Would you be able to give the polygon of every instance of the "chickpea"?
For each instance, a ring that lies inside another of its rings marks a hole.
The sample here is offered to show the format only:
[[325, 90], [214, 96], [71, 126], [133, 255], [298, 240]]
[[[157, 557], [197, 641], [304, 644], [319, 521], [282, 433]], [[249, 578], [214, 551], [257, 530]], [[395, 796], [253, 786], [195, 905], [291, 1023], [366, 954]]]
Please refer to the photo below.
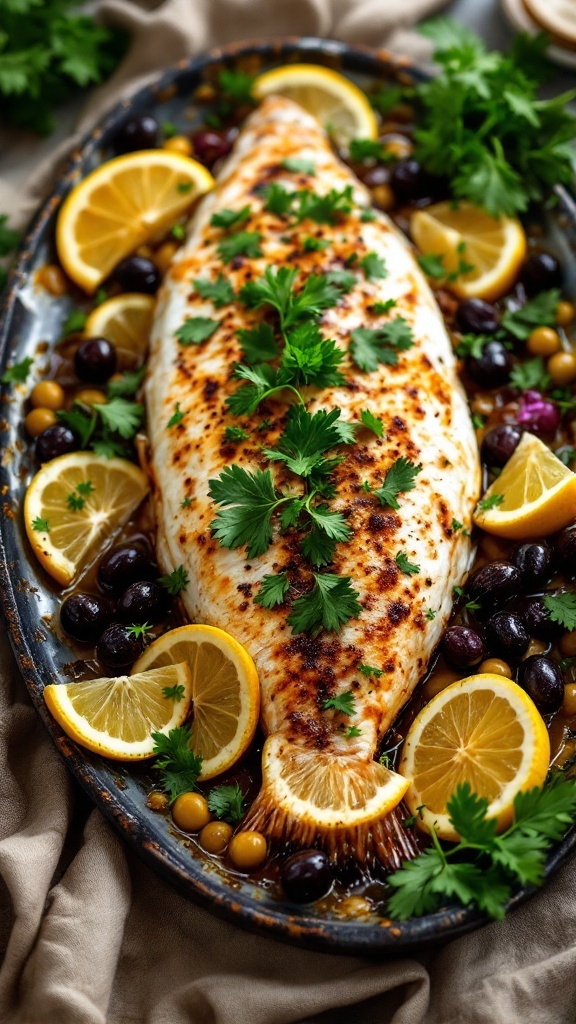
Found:
[[558, 352], [549, 359], [547, 366], [548, 371], [552, 378], [554, 383], [560, 386], [566, 385], [572, 382], [576, 379], [576, 354], [572, 352]]
[[91, 388], [87, 388], [82, 390], [75, 395], [75, 400], [92, 407], [97, 404], [106, 404], [107, 400], [105, 393], [97, 389]]
[[200, 793], [188, 792], [180, 795], [175, 801], [172, 807], [172, 816], [176, 825], [184, 831], [189, 832], [199, 832], [210, 820], [210, 813], [206, 799]]
[[267, 845], [265, 837], [261, 833], [254, 831], [239, 832], [230, 841], [228, 850], [230, 858], [235, 866], [242, 870], [249, 870], [260, 866], [267, 857]]
[[564, 657], [572, 657], [576, 656], [576, 631], [572, 631], [564, 634], [560, 640], [559, 647], [561, 652]]
[[505, 677], [511, 679], [513, 674], [509, 665], [501, 659], [495, 658], [489, 658], [482, 662], [478, 670], [479, 673], [487, 673], [504, 676]]
[[531, 332], [527, 340], [527, 346], [528, 350], [532, 355], [545, 357], [553, 355], [559, 351], [561, 346], [560, 337], [554, 329], [543, 326], [535, 329]]
[[178, 245], [174, 242], [167, 241], [161, 245], [154, 255], [154, 262], [162, 275], [165, 275], [172, 259], [174, 255], [178, 250]]
[[67, 290], [67, 283], [66, 278], [61, 268], [55, 264], [47, 264], [37, 273], [36, 282], [53, 296], [58, 297], [64, 295]]
[[556, 323], [561, 326], [566, 326], [573, 322], [576, 315], [576, 310], [573, 303], [566, 301], [560, 301], [556, 309]]
[[233, 829], [231, 825], [223, 821], [212, 821], [203, 827], [199, 836], [199, 842], [203, 849], [209, 853], [216, 854], [223, 853], [229, 843], [233, 833]]
[[343, 918], [355, 918], [368, 916], [374, 909], [370, 900], [360, 896], [349, 896], [341, 901], [334, 909], [337, 916]]
[[167, 795], [159, 791], [154, 791], [149, 794], [147, 802], [147, 806], [154, 811], [162, 812], [168, 809], [168, 800]]
[[57, 424], [57, 418], [54, 410], [46, 408], [36, 408], [27, 414], [25, 421], [25, 428], [28, 434], [32, 437], [37, 437], [41, 434], [48, 428]]
[[571, 717], [576, 716], [576, 683], [567, 683], [564, 688], [564, 696], [561, 710], [566, 716]]
[[41, 408], [53, 410], [58, 410], [63, 407], [65, 400], [65, 395], [64, 390], [60, 384], [55, 381], [50, 380], [46, 380], [35, 385], [30, 395], [30, 399], [31, 405], [35, 408]]
[[193, 148], [189, 139], [182, 135], [177, 135], [165, 140], [162, 148], [188, 157], [192, 156]]
[[376, 205], [382, 210], [387, 211], [393, 208], [395, 204], [395, 196], [389, 184], [383, 183], [376, 186], [372, 191], [373, 198]]

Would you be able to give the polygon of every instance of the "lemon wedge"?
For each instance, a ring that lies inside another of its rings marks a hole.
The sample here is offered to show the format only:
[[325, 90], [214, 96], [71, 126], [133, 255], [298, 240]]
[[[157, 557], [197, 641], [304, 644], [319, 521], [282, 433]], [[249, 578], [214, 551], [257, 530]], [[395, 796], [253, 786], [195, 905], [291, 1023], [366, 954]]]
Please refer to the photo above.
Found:
[[322, 66], [310, 64], [294, 64], [280, 67], [264, 73], [255, 80], [252, 93], [258, 100], [276, 94], [290, 98], [315, 117], [329, 133], [339, 147], [346, 148], [353, 139], [362, 138], [376, 139], [378, 135], [377, 121], [366, 95], [351, 81], [337, 72]]
[[500, 831], [512, 822], [514, 800], [519, 792], [543, 785], [549, 768], [550, 745], [546, 726], [534, 703], [518, 685], [501, 675], [479, 674], [453, 683], [435, 696], [419, 713], [409, 729], [402, 752], [399, 770], [411, 783], [404, 800], [424, 830], [433, 827], [442, 839], [457, 841], [459, 837], [449, 819], [447, 803], [458, 786], [467, 782], [475, 794], [489, 800], [487, 816], [497, 819]]
[[84, 337], [104, 337], [113, 344], [121, 361], [133, 363], [135, 359], [144, 358], [147, 353], [155, 306], [155, 299], [151, 296], [138, 293], [125, 293], [109, 299], [94, 309], [89, 315], [84, 328]]
[[[81, 745], [94, 752], [113, 759], [124, 760], [140, 760], [153, 756], [154, 750], [153, 732], [168, 733], [171, 729], [181, 726], [185, 720], [190, 706], [192, 691], [191, 673], [188, 665], [182, 663], [159, 668], [135, 675], [93, 679], [65, 684], [50, 684], [44, 688], [44, 698], [50, 711], [67, 735]], [[180, 698], [176, 700], [163, 694], [165, 688], [179, 687]]]
[[165, 633], [148, 647], [135, 664], [133, 671], [138, 674], [148, 669], [186, 661], [191, 670], [193, 703], [192, 746], [194, 753], [203, 757], [201, 780], [206, 780], [222, 773], [234, 764], [248, 748], [253, 738], [258, 721], [260, 706], [260, 690], [258, 676], [254, 662], [243, 646], [225, 631], [215, 627], [202, 625], [186, 625]]
[[450, 201], [444, 201], [413, 212], [410, 222], [410, 231], [415, 244], [423, 255], [437, 255], [442, 257], [447, 277], [445, 285], [459, 297], [495, 300], [507, 292], [514, 282], [526, 252], [526, 236], [519, 220], [509, 217], [493, 218], [482, 209], [467, 202], [454, 203]]
[[71, 279], [91, 295], [121, 260], [173, 224], [190, 206], [195, 199], [212, 188], [215, 182], [209, 172], [197, 161], [168, 150], [142, 150], [104, 163], [76, 185], [65, 200], [58, 216], [56, 235], [58, 255], [64, 269]]
[[127, 460], [116, 458], [107, 459], [90, 452], [72, 452], [45, 463], [31, 481], [24, 500], [24, 519], [27, 536], [35, 555], [49, 574], [63, 586], [69, 585], [90, 562], [113, 532], [125, 524], [146, 495], [149, 488], [148, 479], [138, 467]]
[[530, 539], [549, 535], [567, 526], [576, 516], [576, 477], [541, 440], [531, 433], [524, 433], [516, 449], [499, 476], [488, 489], [477, 507], [473, 517], [474, 522], [484, 530], [495, 535], [517, 540]]

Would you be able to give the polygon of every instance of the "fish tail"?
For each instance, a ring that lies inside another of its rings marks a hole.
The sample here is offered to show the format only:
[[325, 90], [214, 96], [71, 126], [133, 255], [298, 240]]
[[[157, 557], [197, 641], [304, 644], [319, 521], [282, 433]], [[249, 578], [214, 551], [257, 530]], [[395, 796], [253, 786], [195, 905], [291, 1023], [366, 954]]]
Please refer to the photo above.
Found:
[[403, 825], [408, 813], [400, 802], [392, 807], [386, 801], [385, 787], [401, 796], [408, 784], [375, 761], [356, 756], [300, 747], [279, 736], [272, 736], [266, 742], [263, 753], [263, 785], [242, 826], [242, 830], [256, 830], [265, 835], [272, 847], [323, 849], [335, 865], [342, 866], [354, 863], [361, 867], [381, 866], [387, 871], [397, 870], [404, 861], [417, 855], [420, 850], [415, 833]]

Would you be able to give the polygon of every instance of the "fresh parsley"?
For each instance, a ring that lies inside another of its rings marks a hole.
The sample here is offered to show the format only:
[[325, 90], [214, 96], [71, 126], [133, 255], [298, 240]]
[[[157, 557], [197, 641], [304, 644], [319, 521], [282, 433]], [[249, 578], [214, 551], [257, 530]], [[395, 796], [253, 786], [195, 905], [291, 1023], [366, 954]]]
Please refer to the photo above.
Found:
[[373, 415], [371, 411], [367, 409], [361, 410], [360, 417], [363, 426], [372, 431], [377, 437], [382, 438], [384, 434], [384, 429], [382, 421]]
[[290, 585], [286, 571], [273, 575], [267, 575], [263, 577], [259, 592], [254, 599], [256, 603], [266, 608], [270, 609], [284, 602], [289, 591]]
[[217, 249], [218, 255], [224, 263], [231, 263], [236, 257], [243, 256], [250, 258], [256, 258], [263, 255], [260, 245], [262, 236], [257, 232], [241, 231], [223, 239], [219, 243]]
[[49, 521], [44, 518], [38, 517], [33, 520], [32, 525], [33, 530], [37, 532], [50, 532]]
[[313, 573], [314, 583], [311, 589], [294, 601], [288, 620], [294, 634], [306, 632], [314, 637], [323, 628], [329, 631], [339, 632], [343, 625], [351, 618], [357, 618], [362, 609], [357, 599], [359, 595], [352, 587], [350, 578], [331, 574], [323, 574]]
[[505, 499], [503, 494], [497, 494], [495, 493], [489, 497], [481, 499], [478, 504], [478, 508], [483, 511], [487, 511], [495, 509], [503, 503]]
[[181, 411], [180, 407], [180, 403], [176, 403], [174, 412], [168, 421], [166, 425], [168, 429], [178, 425], [183, 421], [185, 417], [185, 413]]
[[194, 288], [201, 297], [213, 301], [215, 307], [218, 309], [234, 301], [235, 294], [230, 281], [221, 274], [219, 274], [215, 281], [211, 281], [198, 278], [194, 280]]
[[350, 158], [353, 163], [362, 163], [368, 160], [374, 160], [382, 162], [386, 162], [390, 160], [390, 154], [384, 145], [377, 140], [366, 138], [362, 139], [355, 139], [350, 142], [349, 153]]
[[181, 346], [186, 347], [193, 344], [201, 344], [213, 335], [220, 325], [221, 321], [206, 317], [187, 317], [181, 327], [176, 330], [175, 336]]
[[146, 366], [142, 366], [140, 369], [125, 372], [116, 379], [109, 381], [107, 385], [107, 398], [126, 397], [130, 397], [137, 393], [143, 381], [146, 371]]
[[62, 335], [65, 337], [73, 333], [82, 332], [88, 319], [88, 315], [85, 311], [77, 309], [73, 309], [68, 315], [62, 327]]
[[282, 168], [292, 173], [300, 173], [315, 177], [315, 164], [311, 161], [304, 158], [286, 158], [281, 163]]
[[154, 767], [160, 774], [160, 785], [167, 793], [171, 802], [175, 800], [180, 794], [196, 789], [198, 779], [202, 769], [202, 758], [194, 753], [191, 747], [191, 726], [185, 725], [171, 730], [166, 734], [158, 731], [151, 734], [154, 741], [153, 753], [157, 755]]
[[306, 190], [300, 190], [295, 194], [296, 204], [295, 215], [298, 223], [309, 218], [317, 223], [336, 224], [342, 216], [351, 212], [354, 206], [353, 197], [353, 187], [350, 185], [341, 190], [332, 189], [322, 196]]
[[179, 702], [183, 699], [185, 688], [183, 684], [174, 684], [176, 685], [164, 687], [162, 690], [163, 696], [167, 699], [173, 700], [175, 702]]
[[403, 317], [399, 317], [376, 329], [366, 328], [357, 328], [351, 331], [350, 353], [352, 360], [362, 371], [369, 372], [376, 370], [380, 363], [393, 366], [398, 362], [398, 351], [404, 351], [410, 349], [414, 343], [412, 331], [407, 321]]
[[272, 515], [290, 498], [277, 492], [270, 471], [256, 470], [252, 473], [234, 464], [225, 468], [218, 478], [209, 481], [209, 496], [220, 506], [211, 525], [212, 533], [224, 547], [231, 549], [246, 545], [248, 558], [255, 558], [263, 554], [268, 548], [272, 539]]
[[417, 257], [418, 264], [426, 276], [437, 280], [441, 280], [445, 278], [447, 272], [444, 266], [444, 258], [442, 254], [437, 254], [431, 253], [429, 254], [422, 254]]
[[133, 438], [142, 424], [144, 417], [144, 405], [137, 403], [131, 402], [121, 397], [115, 397], [105, 404], [97, 404], [93, 407], [98, 411], [103, 424], [108, 430], [118, 433], [122, 438], [129, 440]]
[[380, 677], [384, 674], [382, 670], [376, 667], [366, 664], [360, 664], [358, 668], [359, 672], [368, 677], [372, 676], [376, 678]]
[[6, 385], [22, 383], [26, 381], [33, 364], [33, 358], [27, 357], [21, 361], [10, 366], [3, 374], [0, 382]]
[[164, 587], [170, 595], [174, 597], [187, 587], [190, 581], [188, 574], [183, 564], [175, 569], [172, 573], [159, 577], [158, 583]]
[[248, 439], [250, 435], [246, 431], [241, 428], [232, 426], [228, 426], [225, 430], [224, 435], [224, 439], [226, 442], [237, 443]]
[[296, 292], [294, 288], [297, 272], [296, 268], [280, 267], [267, 267], [263, 277], [256, 281], [249, 282], [240, 290], [240, 298], [243, 303], [251, 308], [258, 308], [265, 305], [271, 306], [279, 313], [281, 330], [285, 333], [306, 317], [316, 318], [320, 316], [324, 309], [335, 306], [340, 298], [340, 290], [323, 275], [313, 274], [309, 275], [300, 291]]
[[244, 815], [244, 801], [242, 791], [238, 783], [230, 785], [222, 785], [211, 790], [208, 796], [208, 808], [217, 819], [226, 821], [232, 825], [238, 824], [242, 819]]
[[358, 727], [354, 725], [350, 725], [346, 732], [346, 739], [351, 739], [361, 735], [363, 731]]
[[355, 701], [353, 690], [349, 690], [323, 701], [322, 709], [325, 710], [333, 709], [348, 716], [352, 716], [356, 714]]
[[422, 470], [422, 465], [413, 463], [403, 455], [395, 461], [386, 473], [382, 486], [374, 490], [374, 492], [381, 504], [395, 509], [399, 509], [398, 495], [410, 491], [416, 487], [416, 478]]
[[550, 620], [559, 624], [566, 630], [571, 631], [576, 630], [576, 594], [568, 592], [558, 592], [554, 594], [544, 594], [542, 600], [547, 610]]
[[251, 205], [246, 205], [239, 210], [223, 209], [215, 213], [211, 216], [210, 223], [212, 226], [228, 230], [235, 228], [244, 223], [251, 217]]
[[360, 265], [365, 275], [368, 280], [375, 280], [384, 278], [388, 276], [388, 271], [386, 267], [385, 261], [374, 252], [370, 252], [360, 260]]
[[236, 333], [241, 346], [244, 360], [249, 364], [265, 362], [275, 359], [278, 354], [278, 346], [272, 327], [264, 321], [251, 329], [239, 329]]
[[399, 569], [405, 575], [410, 576], [420, 573], [420, 566], [410, 562], [406, 554], [402, 552], [398, 552], [395, 557], [395, 561]]
[[556, 321], [556, 312], [561, 296], [559, 289], [554, 289], [540, 292], [537, 296], [527, 301], [523, 306], [516, 310], [507, 309], [503, 314], [501, 322], [503, 328], [520, 340], [526, 340], [534, 329], [541, 326], [554, 326]]
[[271, 460], [284, 462], [290, 471], [304, 478], [316, 473], [322, 474], [328, 469], [329, 473], [334, 467], [334, 460], [330, 459], [327, 468], [325, 455], [329, 450], [341, 444], [349, 444], [354, 442], [354, 430], [352, 425], [340, 420], [340, 409], [333, 409], [328, 413], [324, 410], [319, 410], [312, 415], [301, 405], [292, 405], [289, 410], [284, 431], [274, 449], [264, 449], [264, 454]]
[[328, 240], [307, 236], [302, 239], [302, 249], [303, 253], [310, 252], [322, 251], [328, 247], [330, 243]]

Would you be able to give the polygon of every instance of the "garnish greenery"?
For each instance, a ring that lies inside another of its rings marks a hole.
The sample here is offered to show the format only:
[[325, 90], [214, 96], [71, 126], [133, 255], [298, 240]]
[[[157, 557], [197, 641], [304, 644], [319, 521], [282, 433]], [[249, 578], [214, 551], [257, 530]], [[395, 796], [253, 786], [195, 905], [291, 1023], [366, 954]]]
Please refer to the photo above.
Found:
[[244, 801], [242, 791], [238, 783], [230, 785], [222, 785], [211, 790], [208, 796], [208, 808], [214, 814], [217, 819], [226, 821], [232, 825], [238, 824], [242, 819], [244, 815]]
[[359, 595], [352, 587], [350, 578], [331, 574], [314, 574], [314, 585], [310, 591], [302, 595], [294, 601], [288, 620], [295, 634], [306, 632], [314, 637], [323, 628], [329, 631], [339, 632], [342, 626], [351, 618], [357, 618], [362, 610], [357, 599]]
[[303, 319], [319, 317], [325, 309], [335, 306], [339, 300], [341, 292], [335, 285], [330, 283], [324, 275], [310, 274], [299, 292], [293, 291], [297, 273], [296, 268], [280, 267], [267, 267], [263, 277], [256, 281], [249, 282], [240, 290], [240, 298], [243, 303], [251, 308], [258, 308], [264, 305], [272, 306], [279, 314], [281, 332], [286, 333]]
[[360, 417], [362, 425], [370, 430], [378, 437], [382, 438], [384, 434], [384, 429], [382, 421], [373, 415], [371, 411], [367, 409], [361, 410]]
[[169, 419], [166, 425], [168, 429], [178, 425], [183, 421], [185, 417], [185, 413], [181, 411], [180, 407], [180, 403], [176, 403], [175, 409], [173, 414]]
[[194, 753], [191, 747], [191, 726], [185, 725], [171, 730], [167, 735], [158, 731], [151, 734], [154, 741], [153, 751], [157, 756], [154, 766], [160, 773], [160, 785], [168, 795], [171, 802], [175, 800], [180, 794], [196, 789], [198, 779], [202, 769], [202, 758]]
[[358, 280], [356, 276], [353, 272], [346, 270], [334, 270], [326, 273], [326, 278], [329, 284], [333, 285], [345, 294], [349, 293], [355, 286]]
[[348, 444], [354, 442], [354, 430], [352, 425], [340, 421], [340, 409], [333, 409], [329, 414], [320, 409], [312, 415], [301, 405], [294, 405], [289, 410], [284, 431], [274, 449], [264, 449], [265, 455], [271, 460], [284, 462], [289, 470], [302, 477], [321, 476], [332, 471], [335, 465], [334, 457], [326, 461], [325, 453], [341, 443]]
[[299, 190], [296, 194], [296, 208], [295, 212], [297, 223], [309, 218], [317, 223], [324, 223], [334, 225], [342, 216], [351, 212], [353, 208], [353, 189], [351, 185], [341, 190], [332, 189], [322, 196], [306, 190]]
[[269, 609], [283, 603], [290, 589], [290, 585], [286, 572], [282, 572], [274, 575], [270, 574], [263, 577], [259, 592], [254, 599], [255, 603]]
[[7, 385], [21, 383], [25, 382], [30, 372], [33, 362], [32, 357], [27, 357], [17, 363], [11, 365], [3, 374], [0, 382]]
[[357, 328], [351, 331], [350, 354], [352, 359], [359, 368], [367, 373], [376, 370], [380, 363], [392, 366], [396, 365], [398, 361], [398, 351], [404, 351], [410, 349], [414, 343], [412, 331], [407, 321], [402, 316], [397, 318], [377, 328]]
[[326, 710], [333, 709], [345, 715], [352, 716], [356, 714], [355, 701], [355, 697], [352, 690], [348, 690], [343, 693], [339, 694], [324, 701], [321, 709]]
[[181, 327], [176, 330], [175, 335], [180, 345], [184, 347], [194, 344], [200, 344], [212, 336], [220, 325], [221, 321], [206, 317], [187, 317]]
[[250, 218], [251, 212], [251, 206], [247, 205], [239, 210], [223, 209], [215, 213], [211, 217], [210, 222], [211, 226], [218, 227], [227, 230], [238, 226]]
[[424, 274], [432, 279], [441, 280], [446, 277], [446, 270], [444, 266], [444, 258], [442, 254], [437, 254], [431, 253], [429, 254], [422, 254], [417, 257], [417, 261]]
[[158, 581], [168, 592], [172, 596], [176, 596], [187, 587], [190, 581], [186, 569], [181, 565], [175, 569], [172, 573], [159, 577]]
[[374, 252], [370, 252], [360, 260], [360, 265], [365, 275], [368, 280], [375, 280], [384, 278], [388, 276], [388, 271], [386, 267], [385, 261]]
[[416, 485], [415, 481], [422, 469], [422, 465], [413, 463], [403, 455], [395, 461], [387, 472], [382, 485], [374, 491], [381, 504], [395, 509], [399, 509], [398, 495], [414, 489]]
[[393, 919], [400, 920], [433, 912], [449, 900], [455, 899], [466, 906], [473, 905], [490, 916], [501, 920], [515, 884], [537, 885], [542, 882], [546, 855], [552, 843], [559, 840], [573, 821], [576, 810], [576, 782], [557, 773], [545, 788], [519, 793], [514, 800], [514, 822], [498, 836], [496, 820], [487, 818], [488, 800], [473, 793], [468, 783], [459, 785], [447, 805], [450, 820], [461, 838], [460, 842], [446, 850], [432, 830], [432, 846], [388, 877], [387, 881], [395, 890], [388, 903], [388, 912]]
[[124, 372], [121, 376], [114, 380], [109, 381], [107, 385], [107, 398], [126, 397], [130, 397], [137, 393], [143, 381], [146, 371], [146, 365], [138, 369]]
[[33, 530], [37, 532], [50, 532], [49, 521], [44, 518], [38, 517], [33, 520], [32, 525]]
[[162, 690], [163, 695], [168, 699], [179, 702], [183, 699], [185, 688], [183, 684], [174, 684], [176, 685], [164, 687]]
[[68, 315], [62, 327], [62, 334], [64, 337], [72, 333], [81, 332], [84, 328], [88, 319], [88, 315], [85, 311], [77, 309], [73, 309]]
[[251, 329], [239, 329], [236, 334], [241, 345], [244, 360], [250, 364], [264, 362], [275, 359], [278, 354], [278, 347], [272, 327], [264, 321]]
[[246, 431], [241, 428], [232, 426], [228, 426], [225, 430], [224, 435], [224, 440], [227, 442], [237, 443], [248, 439], [250, 435]]
[[220, 308], [234, 301], [235, 294], [230, 281], [221, 274], [219, 274], [215, 281], [204, 280], [200, 278], [194, 280], [194, 288], [202, 298], [212, 300], [216, 308]]
[[315, 176], [315, 165], [312, 161], [302, 158], [286, 158], [281, 163], [281, 167], [286, 170], [293, 173], [303, 173], [311, 176]]
[[217, 248], [218, 254], [224, 263], [229, 263], [239, 256], [245, 256], [251, 258], [256, 258], [263, 255], [260, 247], [261, 235], [257, 232], [241, 231], [221, 240]]
[[359, 672], [368, 677], [372, 676], [379, 679], [383, 674], [383, 670], [373, 666], [366, 664], [360, 664], [358, 668]]
[[67, 502], [68, 508], [72, 511], [79, 511], [84, 508], [86, 503], [84, 498], [72, 491], [67, 497]]
[[354, 725], [350, 725], [346, 732], [346, 738], [351, 739], [356, 737], [362, 734], [362, 730], [358, 727]]
[[222, 95], [227, 100], [231, 101], [235, 104], [247, 104], [251, 105], [255, 102], [252, 93], [252, 89], [255, 77], [237, 69], [223, 68], [219, 73], [218, 77], [218, 81]]
[[382, 162], [389, 162], [391, 155], [384, 145], [377, 140], [365, 138], [363, 139], [355, 139], [351, 141], [349, 149], [350, 160], [355, 163], [361, 163], [368, 160], [376, 160]]
[[224, 547], [231, 549], [246, 545], [248, 558], [255, 558], [263, 554], [268, 548], [272, 539], [272, 516], [281, 505], [291, 500], [292, 495], [282, 495], [276, 490], [270, 470], [256, 470], [252, 473], [233, 463], [224, 469], [218, 478], [209, 481], [209, 495], [215, 503], [221, 505], [211, 525], [212, 533]]
[[483, 511], [486, 511], [494, 509], [501, 505], [504, 501], [504, 494], [494, 494], [489, 497], [481, 499], [478, 504], [478, 508]]
[[105, 404], [99, 404], [95, 405], [104, 426], [110, 431], [118, 433], [122, 438], [129, 440], [133, 438], [142, 424], [144, 416], [144, 405], [137, 403], [131, 402], [121, 397], [115, 397]]
[[441, 66], [439, 75], [415, 87], [415, 95], [419, 110], [415, 135], [415, 157], [429, 173], [449, 178], [452, 196], [480, 205], [494, 216], [514, 215], [527, 209], [530, 202], [542, 200], [558, 182], [567, 185], [573, 180], [573, 152], [570, 144], [576, 133], [576, 118], [568, 110], [569, 95], [558, 96], [551, 100], [538, 100], [536, 91], [546, 72], [543, 58], [548, 39], [542, 34], [531, 39], [525, 34], [518, 35], [507, 54], [487, 52], [482, 41], [468, 29], [446, 18], [436, 18], [421, 28], [434, 44], [434, 60]]
[[328, 247], [330, 243], [328, 240], [316, 238], [311, 236], [308, 236], [302, 239], [302, 252], [311, 252], [322, 251]]
[[405, 575], [410, 576], [420, 573], [420, 566], [410, 562], [406, 554], [402, 552], [398, 552], [395, 557], [395, 561], [399, 569]]
[[556, 312], [561, 296], [559, 289], [554, 289], [540, 292], [537, 296], [527, 301], [523, 306], [516, 310], [506, 310], [502, 317], [502, 326], [519, 340], [526, 340], [534, 329], [541, 326], [554, 326], [556, 321]]
[[560, 592], [553, 594], [545, 594], [542, 599], [551, 620], [559, 624], [565, 629], [569, 631], [576, 629], [576, 594], [568, 592]]

